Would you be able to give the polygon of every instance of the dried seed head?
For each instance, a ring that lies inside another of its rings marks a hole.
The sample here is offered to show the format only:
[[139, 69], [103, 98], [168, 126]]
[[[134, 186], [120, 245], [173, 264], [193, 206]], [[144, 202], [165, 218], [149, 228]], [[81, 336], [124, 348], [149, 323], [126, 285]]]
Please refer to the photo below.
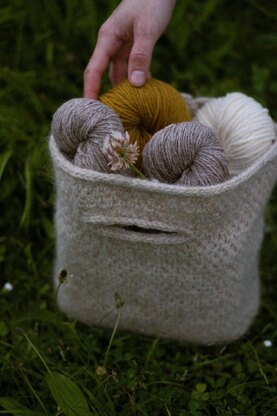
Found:
[[97, 375], [102, 377], [103, 376], [107, 374], [107, 371], [105, 367], [101, 366], [97, 366], [95, 370], [95, 371]]
[[62, 284], [66, 282], [67, 276], [67, 271], [66, 269], [62, 269], [59, 274], [59, 278], [58, 279], [60, 284]]
[[116, 307], [117, 309], [121, 308], [124, 304], [124, 303], [121, 297], [118, 293], [115, 293], [114, 295]]
[[21, 336], [26, 337], [27, 335], [26, 331], [22, 328], [18, 327], [14, 329], [16, 330], [16, 332]]

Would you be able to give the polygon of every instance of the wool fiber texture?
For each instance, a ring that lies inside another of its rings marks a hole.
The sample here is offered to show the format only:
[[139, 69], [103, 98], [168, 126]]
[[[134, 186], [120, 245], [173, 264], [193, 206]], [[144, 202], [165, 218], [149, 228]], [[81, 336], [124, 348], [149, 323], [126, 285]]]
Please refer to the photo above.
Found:
[[[114, 296], [117, 292], [124, 302], [119, 328], [157, 337], [164, 337], [201, 344], [223, 343], [236, 339], [246, 332], [258, 311], [259, 303], [259, 282], [258, 261], [264, 230], [264, 212], [277, 177], [277, 144], [275, 143], [248, 168], [222, 183], [203, 187], [173, 185], [87, 170], [74, 165], [61, 151], [53, 135], [50, 139], [50, 150], [55, 173], [56, 189], [56, 202], [55, 217], [56, 239], [55, 283], [57, 287], [59, 272], [65, 267], [68, 272], [68, 281], [59, 290], [58, 302], [61, 309], [70, 316], [86, 323], [114, 327], [116, 316]], [[200, 101], [195, 102], [190, 98], [193, 108], [201, 106]]]
[[267, 110], [252, 98], [240, 93], [230, 93], [225, 96], [211, 100], [196, 112], [195, 120], [212, 128], [220, 140], [229, 164], [230, 173], [234, 175], [238, 174], [244, 169], [252, 165], [255, 160], [265, 153], [276, 139], [275, 135], [274, 124]]
[[[177, 123], [191, 120], [190, 110], [186, 102], [178, 91], [168, 84], [156, 79], [149, 79], [144, 86], [138, 88], [131, 85], [127, 79], [100, 97], [100, 101], [115, 111], [122, 122], [124, 129], [128, 131], [132, 143], [137, 142], [140, 148], [141, 154], [145, 145], [156, 132], [173, 123]], [[142, 170], [142, 158], [140, 156], [136, 164]]]
[[143, 160], [144, 170], [147, 177], [157, 179], [161, 182], [191, 186], [206, 186], [220, 183], [227, 179], [229, 175], [227, 159], [226, 160], [219, 140], [211, 128], [196, 122], [185, 122], [173, 124], [157, 132], [145, 146], [143, 152]]
[[[64, 103], [55, 113], [53, 117], [51, 130], [62, 153], [77, 166], [88, 169], [92, 169], [96, 171], [109, 173], [112, 172], [108, 164], [108, 160], [103, 153], [102, 149], [105, 137], [115, 131], [123, 132], [123, 126], [118, 116], [110, 108], [96, 100], [84, 98], [75, 98]], [[132, 173], [129, 171], [121, 171], [117, 173], [125, 174]]]

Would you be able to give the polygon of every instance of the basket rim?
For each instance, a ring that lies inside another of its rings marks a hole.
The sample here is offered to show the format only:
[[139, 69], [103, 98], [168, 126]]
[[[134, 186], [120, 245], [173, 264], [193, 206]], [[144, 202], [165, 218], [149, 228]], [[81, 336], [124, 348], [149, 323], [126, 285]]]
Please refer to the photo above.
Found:
[[[162, 193], [171, 195], [210, 196], [220, 194], [228, 191], [247, 181], [250, 178], [263, 169], [272, 161], [277, 158], [277, 141], [260, 157], [249, 167], [244, 170], [239, 174], [219, 184], [208, 186], [190, 186], [167, 184], [152, 180], [144, 180], [140, 178], [126, 177], [119, 174], [97, 172], [91, 169], [81, 168], [72, 164], [62, 153], [59, 149], [54, 136], [50, 133], [49, 140], [49, 149], [55, 168], [59, 168], [65, 173], [74, 178], [89, 181], [95, 184], [104, 184], [117, 187], [131, 188], [137, 190]], [[277, 162], [275, 175], [277, 180]]]

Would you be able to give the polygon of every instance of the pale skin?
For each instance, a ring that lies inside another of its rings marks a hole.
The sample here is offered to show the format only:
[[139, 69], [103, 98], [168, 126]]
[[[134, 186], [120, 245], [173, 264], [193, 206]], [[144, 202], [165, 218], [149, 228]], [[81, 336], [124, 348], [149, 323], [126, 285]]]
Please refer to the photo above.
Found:
[[84, 97], [97, 99], [101, 85], [102, 78], [108, 67], [111, 82], [113, 86], [128, 78], [131, 84], [137, 87], [143, 86], [150, 74], [149, 71], [153, 50], [157, 41], [166, 28], [171, 18], [175, 4], [175, 0], [123, 0], [104, 24], [100, 28], [97, 41], [95, 48], [84, 73]]

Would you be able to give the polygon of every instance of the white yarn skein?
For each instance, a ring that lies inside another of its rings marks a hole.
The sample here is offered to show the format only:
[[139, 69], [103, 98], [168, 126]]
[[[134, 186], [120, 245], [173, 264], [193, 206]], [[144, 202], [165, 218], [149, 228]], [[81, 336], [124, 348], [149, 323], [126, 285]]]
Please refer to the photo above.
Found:
[[240, 93], [229, 93], [226, 96], [211, 100], [198, 110], [195, 117], [195, 120], [213, 129], [220, 140], [226, 157], [229, 163], [229, 170], [231, 175], [239, 174], [243, 170], [252, 165], [254, 161], [267, 151], [276, 139], [274, 125], [273, 121], [269, 115], [267, 109], [262, 106], [252, 98]]

